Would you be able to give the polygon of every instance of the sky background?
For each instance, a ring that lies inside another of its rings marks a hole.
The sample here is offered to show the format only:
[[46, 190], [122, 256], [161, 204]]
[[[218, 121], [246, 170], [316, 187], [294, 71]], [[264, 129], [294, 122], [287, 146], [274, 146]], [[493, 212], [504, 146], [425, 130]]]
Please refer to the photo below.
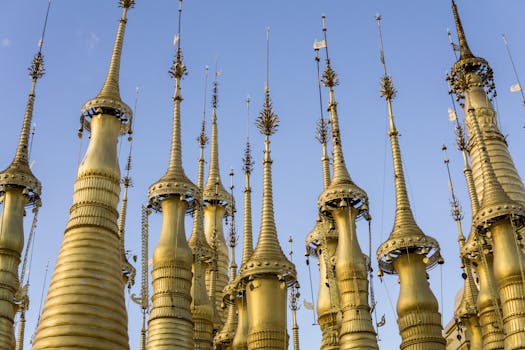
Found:
[[[262, 191], [262, 162], [263, 139], [252, 123], [262, 106], [265, 75], [265, 26], [271, 27], [270, 84], [275, 111], [280, 116], [280, 129], [272, 138], [275, 217], [282, 247], [288, 252], [288, 237], [292, 234], [302, 298], [312, 301], [308, 270], [303, 258], [304, 239], [316, 223], [318, 195], [322, 192], [321, 149], [314, 137], [315, 124], [320, 112], [312, 42], [321, 39], [321, 15], [326, 14], [330, 54], [341, 83], [336, 89], [343, 147], [351, 178], [368, 193], [372, 218], [372, 256], [391, 231], [394, 213], [394, 194], [390, 147], [387, 135], [387, 109], [377, 90], [382, 73], [375, 13], [383, 15], [383, 34], [388, 66], [398, 92], [394, 105], [411, 203], [418, 223], [425, 233], [439, 240], [446, 263], [430, 272], [430, 284], [440, 303], [444, 325], [452, 319], [455, 294], [461, 286], [456, 229], [450, 215], [446, 172], [440, 145], [448, 145], [454, 184], [465, 211], [465, 232], [471, 219], [460, 154], [454, 150], [453, 126], [448, 120], [447, 109], [452, 107], [444, 76], [455, 60], [447, 38], [447, 27], [455, 31], [449, 1], [275, 1], [201, 1], [185, 1], [182, 25], [182, 47], [189, 74], [182, 83], [183, 161], [187, 176], [196, 181], [198, 151], [197, 138], [203, 114], [204, 69], [207, 64], [213, 73], [216, 64], [224, 72], [219, 78], [219, 106], [218, 110], [220, 163], [223, 183], [228, 184], [227, 173], [234, 168], [238, 209], [237, 232], [242, 232], [242, 157], [247, 131], [246, 95], [252, 99], [249, 129], [256, 165], [252, 176], [254, 233], [258, 232]], [[27, 345], [34, 332], [43, 292], [49, 282], [66, 223], [80, 154], [85, 152], [87, 137], [80, 144], [77, 133], [81, 105], [97, 94], [104, 80], [120, 14], [116, 1], [93, 0], [88, 2], [53, 0], [44, 47], [46, 74], [37, 86], [34, 120], [37, 129], [32, 151], [33, 170], [44, 186], [30, 273], [30, 304], [26, 332]], [[177, 26], [178, 0], [139, 1], [129, 14], [123, 53], [120, 84], [122, 99], [133, 107], [136, 86], [141, 87], [135, 118], [132, 178], [135, 186], [130, 189], [125, 248], [140, 256], [140, 207], [147, 199], [147, 188], [165, 173], [168, 161], [174, 81], [167, 74], [174, 54], [173, 39]], [[509, 85], [516, 83], [500, 34], [506, 33], [519, 73], [525, 72], [522, 17], [525, 12], [525, 2], [517, 0], [500, 1], [460, 1], [458, 5], [471, 48], [476, 55], [486, 58], [494, 69], [498, 93], [497, 104], [502, 132], [506, 136], [519, 173], [525, 166], [519, 150], [525, 148], [525, 115], [519, 93], [509, 93]], [[14, 155], [30, 85], [27, 69], [36, 50], [48, 1], [42, 0], [0, 1], [0, 168], [6, 168]], [[380, 348], [396, 348], [400, 342], [394, 309], [398, 292], [397, 276], [385, 276], [383, 284], [374, 276], [378, 316], [386, 314], [386, 325], [379, 329]], [[313, 322], [313, 313], [303, 307], [298, 311], [302, 349], [319, 349], [320, 329]], [[141, 309], [127, 297], [131, 349], [139, 349]], [[161, 216], [153, 214], [150, 218], [150, 251], [154, 248], [159, 237]], [[369, 255], [367, 225], [358, 223], [359, 237], [363, 251]], [[120, 150], [121, 168], [124, 170], [129, 144], [124, 137]], [[319, 273], [313, 261], [312, 276], [316, 296]], [[28, 231], [32, 217], [27, 215], [25, 226]], [[130, 293], [140, 293], [139, 282]], [[44, 281], [47, 261], [50, 271]], [[211, 116], [209, 101], [205, 108]]]

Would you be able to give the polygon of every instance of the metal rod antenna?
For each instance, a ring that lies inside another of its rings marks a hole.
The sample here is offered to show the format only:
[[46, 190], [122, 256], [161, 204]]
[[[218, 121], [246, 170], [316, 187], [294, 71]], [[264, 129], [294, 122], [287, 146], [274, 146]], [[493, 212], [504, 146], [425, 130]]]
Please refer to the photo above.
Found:
[[47, 27], [48, 18], [50, 10], [51, 4], [51, 0], [49, 0], [45, 18], [41, 37], [38, 44], [39, 48], [39, 53], [41, 53], [44, 40], [45, 34]]
[[207, 88], [208, 80], [209, 68], [206, 64], [205, 69], [205, 77], [204, 88], [203, 107], [203, 124], [205, 123], [206, 119], [206, 111], [207, 93]]
[[388, 75], [384, 52], [383, 38], [382, 34], [381, 23], [381, 15], [379, 14], [378, 13], [375, 17], [378, 27], [379, 36], [380, 42], [380, 59], [384, 69], [384, 73], [386, 77]]
[[522, 101], [525, 106], [525, 95], [522, 88], [517, 71], [508, 43], [505, 34], [504, 35], [503, 33], [502, 38], [504, 44], [511, 63], [516, 80], [518, 84], [518, 87], [522, 97]]
[[268, 25], [266, 28], [266, 86], [268, 89], [269, 85], [269, 71], [270, 51], [270, 28]]
[[183, 0], [179, 0], [178, 19], [178, 31], [177, 38], [178, 36], [177, 45], [178, 45], [177, 48], [180, 49], [181, 45], [181, 27], [182, 9], [182, 4]]
[[328, 48], [327, 37], [326, 18], [325, 14], [324, 16], [323, 14], [321, 18], [322, 22], [322, 29], [325, 43], [325, 47], [326, 61], [329, 62], [329, 57]]
[[323, 105], [322, 97], [321, 80], [320, 63], [319, 52], [319, 48], [314, 48], [315, 54], [315, 58], [317, 69], [317, 76], [318, 84], [319, 98], [320, 114], [321, 120], [325, 121], [324, 120]]
[[246, 130], [247, 138], [247, 142], [249, 142], [250, 136], [250, 127], [249, 129], [250, 123], [250, 106], [251, 100], [250, 95], [247, 95], [245, 102], [246, 102], [247, 119]]

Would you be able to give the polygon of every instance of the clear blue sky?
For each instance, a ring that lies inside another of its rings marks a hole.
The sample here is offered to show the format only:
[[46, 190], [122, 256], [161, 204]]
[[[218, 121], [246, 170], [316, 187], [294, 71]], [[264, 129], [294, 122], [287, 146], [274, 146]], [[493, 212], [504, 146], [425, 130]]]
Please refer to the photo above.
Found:
[[[450, 216], [446, 174], [442, 160], [441, 145], [447, 143], [455, 184], [465, 211], [465, 231], [470, 220], [468, 199], [461, 171], [461, 157], [453, 149], [454, 135], [446, 112], [451, 105], [444, 76], [454, 62], [445, 29], [455, 31], [449, 1], [265, 1], [203, 1], [184, 3], [182, 44], [189, 73], [182, 85], [183, 160], [186, 173], [196, 182], [198, 150], [196, 141], [202, 116], [205, 65], [214, 70], [216, 59], [221, 70], [218, 114], [221, 170], [224, 184], [230, 167], [235, 168], [237, 203], [242, 203], [241, 159], [246, 135], [245, 97], [249, 94], [252, 100], [252, 120], [261, 109], [265, 74], [265, 26], [271, 27], [271, 61], [270, 84], [275, 110], [282, 120], [279, 132], [272, 139], [275, 212], [280, 241], [287, 252], [287, 237], [293, 234], [302, 296], [311, 300], [307, 269], [302, 255], [304, 238], [316, 222], [317, 198], [322, 189], [319, 145], [313, 137], [319, 110], [312, 42], [321, 38], [321, 13], [327, 16], [330, 54], [341, 83], [336, 90], [346, 163], [355, 182], [368, 192], [373, 220], [372, 255], [392, 230], [394, 197], [386, 108], [378, 93], [381, 70], [375, 13], [382, 13], [386, 57], [398, 94], [394, 104], [410, 196], [418, 223], [425, 232], [439, 240], [447, 264], [430, 272], [432, 289], [442, 304], [444, 325], [451, 319], [455, 294], [461, 284], [455, 226]], [[116, 1], [96, 0], [88, 2], [53, 0], [44, 50], [47, 75], [38, 84], [34, 118], [37, 130], [32, 153], [33, 171], [43, 184], [43, 198], [31, 269], [31, 303], [26, 332], [28, 341], [34, 330], [40, 304], [46, 261], [50, 262], [47, 287], [66, 223], [80, 153], [85, 151], [87, 139], [80, 145], [77, 136], [80, 106], [98, 93], [104, 79], [120, 13]], [[141, 91], [136, 115], [133, 171], [134, 186], [130, 192], [126, 240], [127, 250], [140, 254], [140, 204], [146, 201], [147, 188], [164, 173], [168, 161], [173, 85], [167, 73], [174, 53], [173, 38], [176, 31], [178, 1], [137, 1], [136, 8], [130, 11], [121, 67], [121, 97], [132, 107], [136, 85]], [[525, 57], [523, 17], [525, 2], [516, 0], [503, 1], [459, 1], [458, 6], [472, 50], [489, 61], [495, 71], [500, 122], [519, 172], [525, 165], [518, 152], [525, 147], [525, 113], [518, 94], [508, 92], [515, 79], [500, 36], [506, 32], [519, 73], [525, 74]], [[0, 168], [6, 167], [14, 154], [30, 84], [26, 71], [37, 48], [47, 1], [22, 0], [0, 3], [0, 105], [2, 113]], [[383, 285], [374, 277], [378, 314], [386, 314], [387, 324], [379, 330], [380, 346], [388, 350], [399, 345], [398, 329], [387, 291], [394, 306], [397, 299], [397, 277], [386, 276]], [[254, 191], [254, 232], [258, 232], [262, 187], [261, 170], [263, 139], [250, 122], [250, 130], [256, 164], [252, 182]], [[320, 342], [319, 326], [312, 326], [312, 314], [301, 307], [299, 314], [302, 349], [318, 349]], [[140, 308], [128, 301], [130, 348], [138, 349]], [[151, 216], [150, 247], [155, 247], [160, 231], [160, 215]], [[368, 236], [365, 225], [359, 223], [359, 238], [364, 252], [368, 253]], [[121, 150], [122, 170], [129, 143], [124, 140]], [[314, 290], [319, 277], [313, 262]], [[239, 207], [238, 232], [242, 226], [242, 208]], [[139, 284], [131, 292], [139, 293]]]

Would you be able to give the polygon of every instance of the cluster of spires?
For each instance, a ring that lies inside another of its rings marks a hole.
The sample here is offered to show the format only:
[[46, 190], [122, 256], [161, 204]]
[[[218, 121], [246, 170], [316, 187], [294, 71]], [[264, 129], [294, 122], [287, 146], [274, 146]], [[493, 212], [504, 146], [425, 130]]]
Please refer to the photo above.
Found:
[[[142, 268], [140, 297], [133, 298], [142, 308], [141, 349], [183, 348], [188, 349], [266, 349], [287, 347], [286, 314], [288, 296], [292, 312], [294, 349], [299, 349], [297, 315], [299, 294], [295, 266], [281, 250], [274, 220], [270, 138], [278, 129], [279, 119], [272, 105], [267, 71], [263, 108], [255, 123], [265, 138], [263, 166], [263, 204], [258, 244], [253, 249], [250, 176], [254, 166], [248, 135], [242, 167], [245, 174], [243, 246], [242, 262], [238, 271], [234, 251], [237, 244], [233, 175], [228, 193], [220, 179], [217, 118], [218, 96], [217, 72], [213, 84], [211, 153], [208, 180], [204, 183], [204, 149], [209, 140], [205, 132], [205, 111], [199, 141], [200, 153], [197, 186], [183, 173], [181, 141], [181, 81], [187, 73], [180, 42], [182, 5], [180, 0], [177, 48], [170, 72], [175, 81], [172, 139], [167, 171], [148, 191], [148, 205], [142, 207]], [[133, 111], [119, 96], [119, 71], [128, 10], [134, 6], [134, 0], [119, 0], [123, 10], [106, 79], [100, 93], [82, 107], [80, 131], [90, 131], [90, 145], [79, 168], [71, 212], [51, 285], [33, 343], [34, 350], [84, 345], [90, 348], [128, 349], [127, 314], [124, 304], [124, 288], [134, 285], [135, 269], [126, 256], [124, 241], [128, 190], [131, 185], [131, 145], [124, 178], [120, 178], [116, 146], [119, 135], [132, 132]], [[463, 335], [470, 349], [520, 349], [525, 347], [525, 261], [521, 240], [525, 219], [525, 188], [511, 160], [505, 139], [498, 128], [491, 100], [496, 96], [493, 73], [487, 61], [471, 53], [454, 1], [451, 1], [459, 39], [460, 56], [448, 77], [451, 92], [464, 109], [469, 140], [458, 118], [456, 125], [457, 145], [463, 156], [465, 176], [472, 209], [471, 231], [466, 239], [461, 224], [463, 213], [451, 182], [449, 159], [444, 155], [450, 182], [452, 215], [456, 223], [465, 285], [455, 315], [460, 342]], [[328, 54], [327, 30], [323, 16], [323, 41], [315, 44], [321, 113], [316, 136], [322, 147], [323, 190], [318, 199], [319, 216], [312, 232], [307, 237], [307, 253], [318, 257], [321, 276], [317, 308], [318, 320], [323, 336], [321, 349], [377, 349], [377, 322], [373, 324], [369, 295], [373, 293], [370, 280], [371, 258], [362, 252], [357, 235], [356, 220], [371, 220], [367, 194], [351, 178], [344, 159], [335, 91], [339, 81]], [[398, 135], [392, 105], [396, 92], [385, 62], [380, 16], [377, 17], [384, 73], [380, 92], [387, 102], [396, 196], [396, 214], [391, 236], [377, 249], [378, 275], [399, 274], [400, 289], [397, 312], [402, 349], [446, 349], [437, 301], [427, 281], [426, 270], [443, 263], [437, 240], [424, 234], [414, 219], [407, 192]], [[44, 75], [42, 48], [49, 6], [40, 45], [30, 69], [32, 84], [17, 150], [11, 164], [0, 175], [0, 193], [3, 203], [0, 231], [0, 281], [0, 348], [23, 350], [25, 315], [28, 305], [26, 274], [27, 255], [36, 227], [41, 188], [29, 165], [30, 133], [37, 80]], [[162, 232], [153, 256], [151, 306], [148, 293], [148, 216], [154, 211], [163, 213]], [[23, 219], [26, 207], [32, 207], [34, 215], [19, 276], [18, 269], [24, 244]], [[190, 239], [186, 240], [184, 214], [192, 213], [194, 222]], [[328, 88], [328, 122], [324, 117], [321, 84]], [[19, 338], [14, 337], [14, 317], [20, 309]], [[223, 235], [223, 218], [230, 216], [228, 242]], [[319, 50], [325, 48], [325, 70], [321, 76]], [[332, 172], [326, 144], [332, 141]], [[116, 209], [120, 198], [120, 183], [124, 187], [120, 211]], [[99, 289], [101, 281], [109, 287]], [[250, 100], [246, 100], [249, 117]]]

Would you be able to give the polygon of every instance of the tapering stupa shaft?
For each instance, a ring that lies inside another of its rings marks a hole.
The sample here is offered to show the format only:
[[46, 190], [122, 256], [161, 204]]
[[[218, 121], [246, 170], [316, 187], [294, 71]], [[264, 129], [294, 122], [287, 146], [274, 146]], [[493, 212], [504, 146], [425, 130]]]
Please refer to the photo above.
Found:
[[[339, 334], [341, 322], [341, 316], [339, 294], [335, 273], [335, 255], [338, 242], [338, 234], [335, 228], [334, 219], [330, 213], [324, 213], [319, 215], [314, 228], [308, 236], [306, 240], [308, 245], [313, 245], [318, 258], [319, 272], [319, 289], [316, 307], [317, 307], [318, 322], [322, 333], [321, 349], [326, 350], [339, 349]], [[322, 158], [321, 158], [323, 181], [323, 187], [325, 191], [330, 184], [330, 160], [327, 149], [327, 143], [329, 135], [328, 124], [322, 117], [317, 124], [317, 140], [321, 143], [322, 149]]]
[[[460, 306], [456, 312], [456, 317], [460, 317], [465, 325], [469, 335], [468, 341], [471, 349], [503, 349], [503, 327], [500, 321], [499, 298], [496, 291], [492, 260], [492, 247], [476, 233], [476, 228], [471, 225], [471, 231], [465, 244], [460, 241], [460, 255], [463, 261], [465, 281], [463, 294]], [[464, 165], [463, 171], [465, 178], [470, 200], [472, 217], [476, 215], [479, 208], [479, 203], [474, 182], [462, 126], [458, 122], [456, 127], [457, 143], [462, 153]], [[473, 280], [473, 273], [474, 269], [478, 277], [479, 291]], [[461, 230], [461, 224], [458, 220], [458, 230]]]
[[[87, 105], [91, 106], [88, 121], [91, 134], [86, 154], [79, 168], [73, 196], [73, 204], [54, 272], [33, 344], [33, 350], [79, 347], [79, 343], [88, 348], [129, 349], [127, 330], [127, 316], [124, 300], [124, 286], [117, 221], [118, 214], [117, 209], [120, 191], [120, 174], [117, 152], [117, 144], [118, 136], [131, 118], [131, 111], [120, 99], [118, 90], [106, 89], [119, 101], [109, 107], [104, 96], [100, 95], [89, 101], [82, 109], [85, 114]], [[133, 0], [120, 0], [123, 11], [120, 21], [109, 71], [118, 83], [119, 64], [126, 22], [127, 10], [135, 4]], [[127, 115], [127, 120], [121, 117]]]
[[408, 197], [405, 180], [400, 147], [392, 109], [392, 100], [396, 93], [390, 76], [386, 75], [386, 65], [385, 74], [382, 80], [381, 95], [387, 100], [390, 127], [389, 132], [393, 162], [396, 203], [396, 211], [393, 229], [387, 241], [378, 248], [377, 255], [380, 269], [387, 273], [399, 275], [400, 290], [397, 305], [398, 324], [402, 342], [399, 348], [408, 350], [445, 349], [446, 343], [442, 333], [441, 317], [437, 300], [432, 291], [427, 279], [426, 270], [437, 263], [442, 262], [439, 251], [439, 245], [432, 237], [426, 236], [415, 222]]
[[287, 284], [295, 282], [296, 278], [295, 266], [289, 261], [283, 253], [278, 239], [274, 216], [273, 201], [272, 178], [270, 150], [270, 135], [276, 132], [279, 120], [273, 109], [268, 86], [265, 86], [265, 102], [256, 123], [261, 133], [265, 135], [265, 147], [263, 165], [263, 199], [260, 231], [257, 246], [247, 262], [241, 266], [240, 277], [246, 286], [246, 292], [247, 308], [249, 317], [248, 324], [248, 336], [247, 341], [248, 349], [278, 349], [287, 348], [287, 326], [286, 322], [287, 302]]
[[[207, 242], [204, 234], [203, 213], [202, 203], [196, 203], [194, 211], [193, 229], [189, 241], [189, 245], [193, 253], [193, 276], [191, 293], [192, 297], [192, 306], [191, 310], [194, 324], [194, 330], [193, 337], [195, 344], [195, 349], [207, 350], [212, 349], [213, 343], [213, 322], [214, 310], [213, 305], [207, 293], [205, 281], [205, 271], [212, 256], [211, 249]], [[200, 153], [198, 169], [198, 177], [197, 186], [201, 191], [204, 181], [204, 149], [207, 139], [203, 122], [203, 128], [198, 140], [200, 147]]]
[[[362, 252], [358, 241], [355, 223], [358, 215], [367, 211], [368, 198], [365, 192], [352, 182], [344, 160], [334, 88], [337, 84], [337, 76], [327, 59], [327, 66], [323, 76], [323, 84], [329, 88], [329, 97], [328, 108], [332, 130], [332, 141], [334, 166], [332, 179], [329, 185], [319, 197], [318, 204], [322, 213], [330, 214], [335, 222], [338, 235], [337, 248], [335, 254], [335, 271], [337, 278], [340, 308], [342, 312], [342, 320], [339, 332], [339, 349], [378, 349], [376, 334], [373, 327], [368, 299], [368, 269], [365, 256]], [[332, 325], [338, 324], [333, 318], [334, 314], [332, 300], [323, 297], [321, 307], [327, 306], [326, 303], [330, 303], [329, 320]], [[326, 295], [330, 298], [330, 289]]]
[[[220, 350], [229, 350], [233, 349], [233, 342], [238, 326], [238, 321], [237, 306], [235, 302], [236, 293], [234, 291], [234, 283], [237, 273], [237, 265], [235, 261], [235, 246], [234, 244], [236, 239], [233, 235], [233, 240], [230, 246], [231, 256], [230, 271], [231, 281], [227, 288], [228, 292], [226, 293], [224, 302], [228, 301], [227, 310], [227, 316], [224, 325], [218, 334], [216, 335], [214, 340], [215, 344], [215, 349]], [[232, 215], [231, 228], [232, 232], [235, 233], [235, 221]], [[230, 239], [232, 238], [230, 233]]]
[[29, 144], [35, 97], [36, 86], [38, 79], [42, 77], [44, 73], [43, 56], [40, 50], [34, 57], [29, 71], [32, 83], [26, 106], [20, 135], [15, 155], [10, 165], [0, 173], [0, 195], [4, 202], [0, 216], [0, 349], [13, 349], [15, 341], [13, 325], [16, 311], [16, 294], [20, 294], [22, 287], [19, 280], [18, 271], [21, 253], [24, 245], [23, 219], [26, 205], [40, 206], [41, 183], [33, 174], [29, 165]]
[[508, 149], [507, 141], [499, 128], [495, 110], [491, 101], [491, 96], [495, 91], [492, 69], [485, 59], [473, 55], [469, 48], [467, 41], [455, 3], [451, 2], [460, 44], [460, 58], [453, 66], [450, 77], [452, 85], [452, 90], [461, 101], [466, 113], [466, 123], [470, 134], [469, 145], [469, 151], [472, 162], [472, 169], [477, 195], [481, 203], [483, 199], [483, 178], [481, 166], [481, 145], [477, 142], [472, 119], [476, 117], [486, 148], [487, 152], [497, 178], [504, 190], [510, 198], [525, 206], [525, 187], [522, 180], [517, 171]]
[[[220, 329], [226, 320], [226, 310], [222, 308], [222, 302], [224, 295], [223, 289], [229, 282], [228, 271], [229, 262], [228, 255], [228, 250], [224, 236], [223, 225], [223, 219], [226, 214], [228, 206], [231, 205], [231, 199], [229, 194], [224, 187], [220, 178], [218, 136], [217, 115], [217, 83], [215, 80], [214, 84], [213, 107], [211, 132], [210, 161], [208, 178], [203, 190], [205, 229], [205, 234], [208, 244], [215, 249], [216, 256], [215, 271], [206, 273], [206, 283], [208, 290], [210, 296], [214, 294], [215, 311], [219, 317], [215, 317], [215, 325], [216, 329]], [[215, 278], [213, 291], [211, 290], [212, 284], [211, 278]]]
[[[459, 100], [463, 99], [470, 136], [469, 145], [475, 184], [480, 206], [472, 222], [482, 237], [489, 231], [492, 242], [494, 261], [494, 275], [501, 301], [502, 315], [505, 337], [504, 344], [506, 349], [516, 349], [525, 348], [525, 305], [522, 301], [525, 296], [524, 278], [525, 260], [521, 245], [516, 237], [518, 229], [522, 229], [525, 216], [525, 189], [510, 156], [505, 139], [497, 125], [496, 114], [491, 102], [495, 89], [492, 70], [487, 61], [481, 58], [462, 54], [453, 67], [449, 79], [452, 85], [452, 90]], [[467, 42], [455, 3], [451, 4], [457, 27], [459, 40]], [[460, 50], [465, 50], [464, 46], [460, 45]]]
[[[249, 140], [247, 140], [243, 162], [243, 170], [245, 174], [244, 203], [243, 243], [243, 252], [241, 268], [248, 262], [253, 252], [252, 214], [250, 175], [253, 170], [253, 162], [251, 152], [251, 148]], [[247, 350], [248, 331], [249, 323], [246, 299], [246, 289], [241, 282], [237, 284], [238, 292], [238, 296], [235, 300], [235, 304], [237, 311], [237, 327], [232, 343], [232, 350]]]
[[166, 174], [148, 189], [149, 204], [155, 209], [162, 212], [163, 221], [160, 238], [153, 255], [152, 282], [153, 286], [152, 305], [148, 325], [148, 343], [147, 348], [151, 350], [172, 349], [194, 349], [194, 331], [190, 305], [192, 300], [191, 293], [193, 255], [186, 239], [185, 231], [184, 216], [189, 207], [190, 203], [199, 201], [199, 189], [186, 177], [182, 166], [181, 133], [180, 124], [181, 120], [180, 106], [182, 99], [180, 88], [182, 78], [187, 72], [182, 60], [182, 51], [179, 45], [170, 73], [175, 78], [175, 82], [172, 138], [170, 160]]

